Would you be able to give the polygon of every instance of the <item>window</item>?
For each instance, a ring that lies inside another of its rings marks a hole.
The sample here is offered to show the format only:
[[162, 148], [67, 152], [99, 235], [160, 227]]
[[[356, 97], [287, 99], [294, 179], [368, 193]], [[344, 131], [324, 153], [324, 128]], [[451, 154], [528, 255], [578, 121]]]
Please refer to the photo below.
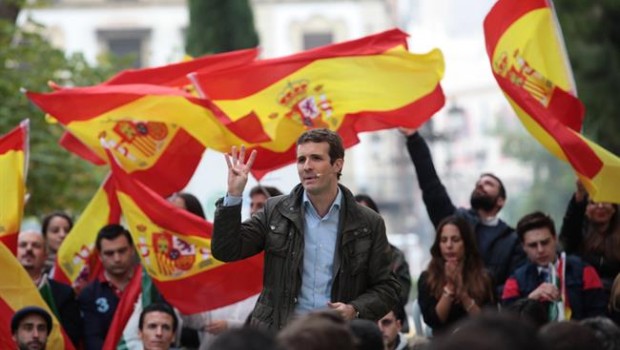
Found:
[[148, 44], [148, 40], [150, 36], [150, 29], [126, 29], [122, 30], [99, 30], [97, 34], [104, 50], [118, 57], [131, 57], [133, 61], [132, 67], [139, 68], [147, 64], [145, 54], [147, 52]]
[[321, 46], [328, 45], [333, 43], [333, 34], [330, 32], [313, 32], [309, 33], [303, 33], [303, 49], [306, 50], [314, 48]]

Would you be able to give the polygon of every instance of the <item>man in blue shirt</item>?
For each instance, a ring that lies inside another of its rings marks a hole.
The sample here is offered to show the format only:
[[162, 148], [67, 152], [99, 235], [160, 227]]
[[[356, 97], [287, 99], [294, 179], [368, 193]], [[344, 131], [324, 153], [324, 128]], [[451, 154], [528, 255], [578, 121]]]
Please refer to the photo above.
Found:
[[294, 316], [318, 309], [328, 308], [338, 311], [346, 320], [360, 317], [376, 321], [388, 313], [397, 302], [400, 286], [390, 268], [390, 249], [386, 238], [384, 222], [377, 213], [358, 204], [349, 190], [338, 183], [344, 163], [344, 148], [339, 134], [326, 129], [314, 129], [304, 132], [297, 141], [297, 168], [301, 183], [295, 187], [289, 195], [269, 199], [263, 209], [244, 222], [240, 223], [241, 199], [256, 153], [252, 151], [246, 163], [244, 147], [238, 153], [235, 146], [226, 158], [229, 170], [227, 195], [215, 213], [212, 247], [214, 257], [223, 261], [236, 261], [265, 251], [264, 286], [250, 319], [251, 324], [271, 330], [279, 330]]

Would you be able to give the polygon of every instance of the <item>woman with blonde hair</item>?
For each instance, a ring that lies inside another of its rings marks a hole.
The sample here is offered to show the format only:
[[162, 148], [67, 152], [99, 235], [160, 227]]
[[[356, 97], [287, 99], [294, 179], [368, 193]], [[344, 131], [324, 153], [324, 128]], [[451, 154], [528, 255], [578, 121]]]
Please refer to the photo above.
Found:
[[435, 333], [461, 319], [470, 315], [478, 314], [484, 306], [493, 302], [493, 291], [490, 277], [484, 267], [477, 248], [471, 227], [464, 219], [457, 216], [449, 216], [440, 222], [437, 228], [435, 241], [431, 248], [431, 260], [426, 270], [422, 273], [418, 282], [418, 300], [425, 323], [429, 325]]

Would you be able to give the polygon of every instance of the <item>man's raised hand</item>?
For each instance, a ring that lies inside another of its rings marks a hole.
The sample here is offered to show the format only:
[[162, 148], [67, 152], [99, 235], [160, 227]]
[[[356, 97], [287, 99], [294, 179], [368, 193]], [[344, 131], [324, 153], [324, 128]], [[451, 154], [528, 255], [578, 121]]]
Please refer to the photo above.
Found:
[[248, 175], [255, 160], [257, 152], [254, 149], [245, 163], [245, 155], [246, 151], [245, 146], [241, 146], [239, 152], [237, 152], [237, 146], [232, 146], [230, 154], [225, 154], [225, 157], [228, 168], [228, 195], [238, 197], [242, 196], [242, 194], [248, 179]]

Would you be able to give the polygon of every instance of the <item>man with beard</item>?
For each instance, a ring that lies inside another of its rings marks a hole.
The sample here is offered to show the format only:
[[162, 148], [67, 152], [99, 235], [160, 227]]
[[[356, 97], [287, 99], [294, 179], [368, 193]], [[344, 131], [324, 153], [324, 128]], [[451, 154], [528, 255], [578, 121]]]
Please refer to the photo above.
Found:
[[483, 173], [476, 183], [470, 199], [471, 208], [456, 208], [447, 193], [436, 172], [428, 145], [416, 130], [408, 130], [402, 129], [403, 133], [407, 136], [407, 148], [414, 165], [428, 214], [435, 228], [440, 221], [446, 217], [454, 214], [465, 218], [474, 228], [479, 251], [486, 267], [492, 278], [496, 297], [501, 296], [503, 285], [512, 272], [525, 261], [525, 255], [520, 245], [515, 231], [497, 216], [506, 202], [506, 191], [500, 179], [491, 173]]
[[41, 295], [55, 315], [75, 347], [79, 344], [81, 337], [81, 319], [79, 307], [73, 289], [69, 286], [55, 281], [51, 279], [44, 273], [45, 265], [47, 258], [47, 245], [44, 237], [41, 232], [34, 230], [27, 230], [19, 233], [16, 254], [17, 259], [27, 272], [33, 282], [37, 287]]
[[27, 306], [17, 311], [13, 316], [11, 320], [11, 329], [12, 337], [16, 344], [19, 350], [42, 350], [46, 349], [47, 340], [52, 328], [52, 319], [50, 314], [44, 309], [34, 306]]

